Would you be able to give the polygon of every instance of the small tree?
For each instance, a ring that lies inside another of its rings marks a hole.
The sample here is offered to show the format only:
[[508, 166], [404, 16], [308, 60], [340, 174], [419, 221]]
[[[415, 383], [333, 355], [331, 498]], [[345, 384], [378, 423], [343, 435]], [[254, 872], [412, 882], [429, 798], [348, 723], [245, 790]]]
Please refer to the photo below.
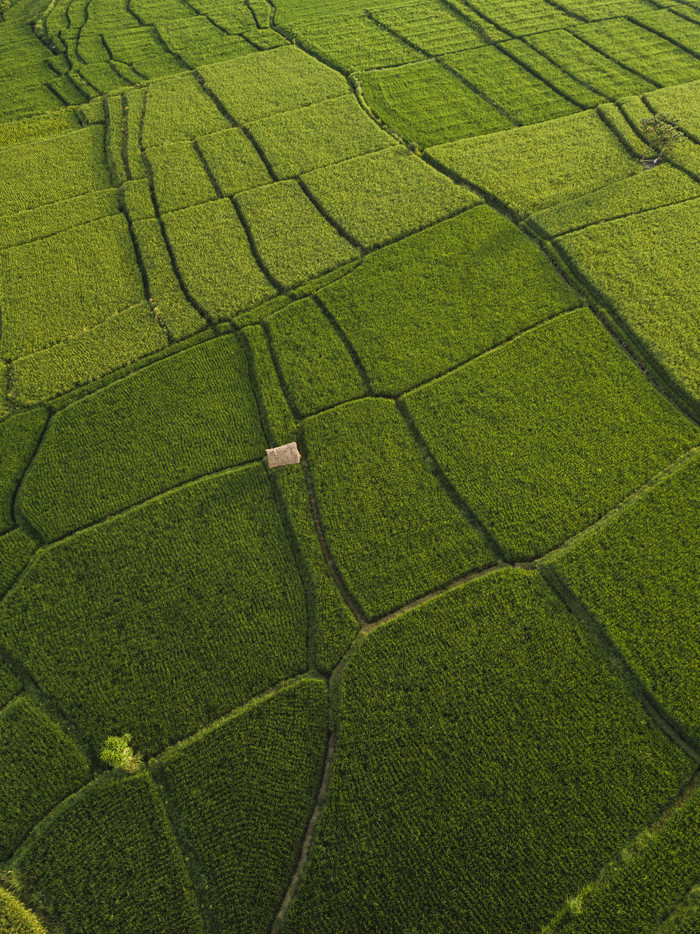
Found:
[[99, 758], [111, 767], [120, 769], [126, 772], [131, 773], [138, 771], [143, 765], [142, 756], [135, 753], [130, 745], [131, 741], [131, 735], [127, 733], [122, 736], [111, 736], [106, 739]]
[[652, 153], [641, 162], [647, 167], [654, 167], [662, 160], [663, 156], [670, 152], [687, 138], [678, 125], [677, 118], [664, 113], [656, 113], [642, 121], [644, 132], [651, 149]]

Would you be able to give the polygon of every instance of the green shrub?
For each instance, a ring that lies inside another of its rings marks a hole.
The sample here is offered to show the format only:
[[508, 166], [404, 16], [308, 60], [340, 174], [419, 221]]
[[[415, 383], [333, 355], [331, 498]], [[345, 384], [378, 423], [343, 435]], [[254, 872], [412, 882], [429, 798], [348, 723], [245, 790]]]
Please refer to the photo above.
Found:
[[59, 922], [66, 934], [99, 930], [101, 934], [121, 934], [125, 931], [147, 931], [151, 934], [204, 934], [182, 856], [178, 849], [161, 800], [151, 778], [145, 773], [128, 779], [94, 783], [75, 796], [33, 836], [21, 853], [18, 863], [20, 878], [31, 878], [33, 887], [50, 918]]
[[485, 576], [386, 624], [365, 639], [346, 667], [340, 687], [338, 741], [325, 808], [302, 884], [284, 927], [291, 934], [313, 931], [453, 932], [497, 934], [539, 930], [569, 894], [589, 879], [638, 829], [648, 823], [688, 777], [694, 766], [651, 722], [615, 673], [581, 635], [575, 622], [538, 576], [508, 569]]
[[359, 256], [359, 251], [338, 233], [334, 228], [318, 211], [295, 181], [290, 180], [243, 192], [237, 199], [244, 219], [250, 230], [252, 239], [264, 265], [274, 280], [287, 290], [297, 286]]
[[87, 782], [90, 777], [90, 769], [87, 759], [70, 738], [40, 709], [27, 696], [20, 696], [3, 709], [0, 715], [0, 806], [3, 816], [0, 832], [0, 858], [7, 859], [39, 819], [62, 800]]
[[478, 203], [479, 198], [465, 187], [456, 184], [401, 147], [396, 146], [368, 155], [351, 159], [316, 170], [304, 176], [304, 183], [334, 221], [365, 248], [379, 246], [417, 231]]
[[489, 565], [494, 559], [479, 533], [455, 506], [428, 467], [394, 404], [386, 400], [367, 399], [347, 404], [304, 422], [303, 438], [310, 465], [320, 516], [331, 553], [347, 586], [368, 617], [376, 618], [472, 570]]
[[262, 465], [197, 480], [42, 551], [0, 606], [0, 638], [9, 651], [30, 669], [40, 687], [52, 696], [98, 749], [106, 736], [131, 731], [137, 748], [149, 756], [267, 688], [305, 669], [306, 619], [301, 585]]
[[592, 523], [700, 440], [700, 434], [643, 376], [587, 308], [558, 318], [406, 396], [407, 407], [425, 440], [453, 484], [511, 558], [532, 558], [557, 546]]
[[231, 335], [208, 341], [160, 361], [81, 400], [55, 415], [22, 489], [20, 507], [49, 542], [194, 478], [262, 457], [265, 446], [254, 397], [249, 382], [246, 357], [237, 338]]
[[577, 305], [579, 300], [554, 272], [546, 257], [523, 233], [489, 207], [483, 205], [367, 256], [359, 267], [318, 293], [354, 348], [366, 370], [374, 392], [395, 395], [436, 376], [546, 318]]
[[287, 685], [278, 693], [209, 728], [190, 743], [165, 754], [159, 762], [156, 774], [183, 850], [188, 854], [197, 896], [211, 930], [261, 931], [269, 928], [292, 877], [321, 776], [328, 715], [327, 693], [324, 682], [305, 678]]

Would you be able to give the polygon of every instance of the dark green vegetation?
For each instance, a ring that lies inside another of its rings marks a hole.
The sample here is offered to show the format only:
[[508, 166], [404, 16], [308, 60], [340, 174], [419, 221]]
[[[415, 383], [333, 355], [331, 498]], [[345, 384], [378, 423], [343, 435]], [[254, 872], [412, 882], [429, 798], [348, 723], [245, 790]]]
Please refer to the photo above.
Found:
[[630, 833], [649, 820], [691, 770], [691, 763], [658, 732], [596, 651], [581, 636], [576, 623], [538, 576], [509, 571], [492, 574], [387, 624], [364, 641], [345, 669], [340, 698], [337, 753], [316, 849], [289, 919], [289, 931], [331, 930], [436, 931], [512, 932], [515, 921], [519, 930], [537, 930], [558, 907], [559, 903], [622, 845]]
[[[700, 4], [694, 0], [303, 0], [0, 0], [0, 934], [700, 934], [698, 859], [700, 466]], [[658, 159], [653, 127], [665, 114], [687, 137]], [[100, 757], [106, 743], [127, 734], [134, 774]], [[267, 449], [295, 441], [302, 461], [277, 468]]]

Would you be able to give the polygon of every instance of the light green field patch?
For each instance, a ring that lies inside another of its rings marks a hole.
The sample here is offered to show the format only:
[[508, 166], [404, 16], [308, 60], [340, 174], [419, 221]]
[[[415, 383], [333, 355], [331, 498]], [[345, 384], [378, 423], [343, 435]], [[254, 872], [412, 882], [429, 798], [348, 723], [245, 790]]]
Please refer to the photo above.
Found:
[[226, 129], [229, 125], [227, 121], [218, 110], [215, 104], [206, 94], [192, 74], [153, 82], [149, 86], [147, 91], [145, 116], [143, 126], [143, 146], [148, 148], [183, 139], [190, 139]]
[[566, 254], [597, 291], [609, 301], [656, 361], [680, 387], [696, 399], [700, 399], [700, 307], [697, 298], [700, 275], [700, 198], [694, 200], [598, 225], [565, 236], [559, 241]]
[[189, 140], [150, 149], [146, 155], [152, 168], [155, 194], [160, 211], [164, 213], [215, 199], [216, 193], [197, 153]]
[[200, 70], [206, 84], [223, 103], [235, 120], [244, 123], [348, 93], [348, 84], [342, 76], [293, 45], [279, 48], [231, 61], [204, 67]]
[[296, 177], [317, 168], [392, 146], [396, 141], [376, 125], [359, 105], [353, 94], [348, 95], [272, 116], [262, 121], [250, 123], [250, 131], [263, 150], [278, 178], [282, 179]]
[[272, 180], [266, 167], [255, 148], [241, 129], [234, 128], [202, 137], [198, 142], [207, 163], [223, 195], [234, 196], [247, 189], [270, 183]]
[[0, 310], [2, 314], [2, 333], [0, 337], [0, 354], [6, 357], [25, 356], [71, 336], [84, 328], [96, 325], [113, 313], [140, 302], [143, 297], [143, 286], [126, 220], [120, 213], [57, 234], [53, 236], [1, 251], [0, 256]]
[[340, 690], [337, 745], [326, 804], [305, 876], [285, 927], [290, 934], [322, 930], [361, 934], [369, 930], [400, 932], [468, 931], [472, 934], [512, 934], [516, 931], [536, 931], [642, 826], [651, 820], [690, 774], [694, 765], [656, 728], [596, 650], [583, 639], [576, 623], [538, 576], [508, 569], [484, 577], [384, 625], [363, 641], [345, 669]]
[[541, 555], [588, 526], [700, 440], [700, 432], [648, 383], [588, 309], [570, 313], [537, 329], [408, 395], [405, 400], [418, 428], [449, 479], [511, 557], [529, 559]]
[[475, 136], [509, 128], [514, 123], [496, 110], [436, 61], [427, 61], [392, 69], [366, 72], [362, 77], [362, 90], [369, 106], [382, 120], [408, 142], [414, 142], [423, 148], [458, 139]]
[[[168, 214], [165, 218], [165, 224], [179, 269], [188, 288], [210, 317], [217, 321], [230, 318], [239, 312], [272, 297], [276, 292], [258, 265], [251, 251], [246, 234], [230, 201], [223, 199]], [[202, 262], [202, 256], [207, 258], [206, 264]]]
[[697, 616], [700, 544], [697, 517], [700, 506], [700, 472], [696, 455], [680, 470], [630, 506], [610, 524], [555, 561], [554, 567], [571, 589], [584, 601], [617, 645], [650, 692], [694, 742], [700, 737], [700, 720], [696, 700], [700, 682], [700, 646]]
[[317, 416], [304, 423], [303, 446], [308, 456], [321, 519], [331, 553], [346, 584], [369, 618], [376, 618], [471, 571], [491, 564], [494, 560], [480, 534], [457, 509], [423, 461], [422, 455], [394, 404], [386, 400], [363, 399]]
[[152, 364], [64, 409], [53, 417], [40, 451], [23, 483], [20, 501], [22, 510], [49, 541], [99, 520], [189, 480], [262, 457], [265, 446], [253, 394], [249, 383], [247, 361], [238, 339], [232, 335], [208, 341]]
[[0, 229], [0, 249], [7, 248], [54, 235], [68, 229], [118, 213], [119, 207], [116, 189], [103, 189], [63, 201], [23, 211], [6, 216]]
[[296, 181], [290, 180], [247, 191], [241, 194], [237, 200], [263, 263], [274, 279], [285, 288], [292, 288], [358, 257], [360, 252], [336, 231], [308, 199]]
[[479, 198], [463, 186], [458, 186], [401, 147], [392, 148], [314, 171], [304, 176], [303, 181], [334, 221], [365, 247], [378, 246], [419, 230], [478, 203]]
[[78, 534], [41, 552], [0, 606], [0, 634], [4, 645], [30, 668], [39, 686], [54, 698], [98, 750], [106, 736], [132, 732], [136, 749], [150, 755], [186, 736], [287, 677], [300, 673], [306, 666], [306, 618], [301, 585], [263, 467], [258, 465], [197, 481]]
[[350, 340], [366, 370], [374, 391], [394, 396], [455, 366], [540, 321], [579, 304], [579, 300], [557, 276], [541, 251], [514, 226], [489, 207], [481, 206], [367, 256], [356, 270], [317, 293]]
[[466, 180], [495, 195], [520, 217], [574, 198], [641, 171], [641, 167], [625, 151], [593, 110], [537, 125], [519, 128], [473, 140], [462, 140], [431, 149], [430, 154], [438, 163]]
[[6, 889], [0, 887], [0, 928], [7, 934], [46, 934], [45, 929], [34, 915], [27, 909]]

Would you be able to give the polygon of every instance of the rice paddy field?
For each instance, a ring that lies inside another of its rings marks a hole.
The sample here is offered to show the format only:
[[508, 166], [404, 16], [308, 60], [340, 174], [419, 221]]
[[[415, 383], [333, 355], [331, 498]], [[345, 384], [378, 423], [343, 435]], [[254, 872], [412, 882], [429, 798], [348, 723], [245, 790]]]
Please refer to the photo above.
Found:
[[[700, 934], [700, 0], [364, 0], [0, 0], [0, 934]], [[122, 768], [102, 757], [108, 737], [128, 737]], [[658, 125], [683, 138], [659, 154]], [[268, 451], [294, 444], [284, 467]]]

